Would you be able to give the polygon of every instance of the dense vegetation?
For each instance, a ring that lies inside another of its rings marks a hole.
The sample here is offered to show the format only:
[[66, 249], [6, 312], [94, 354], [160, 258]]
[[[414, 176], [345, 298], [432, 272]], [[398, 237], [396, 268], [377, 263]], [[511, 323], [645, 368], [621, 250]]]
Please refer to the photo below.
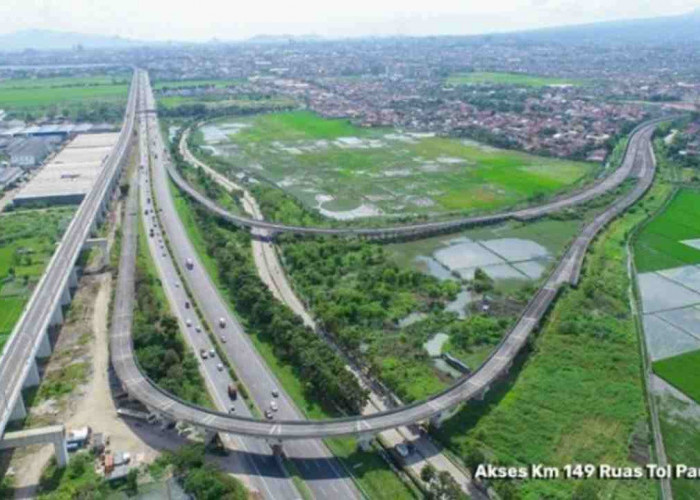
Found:
[[208, 406], [209, 402], [203, 380], [199, 371], [195, 357], [186, 345], [180, 333], [178, 322], [170, 313], [161, 290], [161, 286], [148, 250], [145, 233], [141, 227], [139, 234], [139, 251], [136, 270], [136, 301], [137, 307], [134, 312], [133, 335], [134, 347], [139, 364], [148, 376], [160, 387], [185, 400], [197, 404]]
[[205, 462], [205, 449], [203, 445], [196, 444], [182, 446], [176, 453], [166, 453], [157, 460], [155, 467], [162, 467], [172, 466], [174, 475], [182, 486], [186, 493], [192, 495], [195, 500], [245, 500], [249, 498], [247, 490], [241, 482], [232, 476], [221, 470], [218, 466]]
[[[666, 184], [655, 185], [642, 203], [604, 232], [593, 245], [586, 261], [581, 283], [576, 289], [567, 290], [555, 305], [522, 368], [516, 368], [508, 383], [492, 390], [484, 402], [472, 402], [435, 433], [443, 443], [463, 458], [477, 451], [485, 456], [488, 462], [513, 465], [539, 463], [558, 465], [569, 463], [608, 463], [621, 466], [629, 465], [634, 451], [632, 443], [641, 442], [642, 454], [647, 448], [646, 413], [641, 376], [638, 340], [634, 320], [629, 309], [626, 242], [629, 231], [662, 203], [670, 189]], [[495, 482], [496, 489], [506, 498], [570, 498], [577, 495], [581, 498], [650, 498], [655, 490], [651, 481], [553, 481]]]
[[[387, 246], [357, 239], [323, 238], [304, 238], [282, 235], [279, 240], [285, 266], [298, 292], [314, 315], [320, 327], [360, 364], [407, 402], [422, 399], [444, 388], [452, 379], [436, 369], [423, 344], [438, 331], [450, 334], [450, 352], [473, 366], [478, 365], [502, 336], [512, 321], [514, 312], [526, 300], [515, 294], [494, 290], [492, 281], [483, 273], [477, 272], [477, 278], [468, 284], [476, 294], [488, 293], [495, 302], [510, 302], [510, 308], [496, 309], [490, 314], [481, 314], [476, 307], [465, 319], [444, 311], [445, 306], [465, 285], [457, 280], [441, 281], [410, 266], [400, 266]], [[256, 185], [252, 190], [265, 216], [291, 224], [315, 223], [319, 216], [306, 210], [299, 202], [266, 185]], [[421, 313], [426, 316], [408, 326], [401, 326], [398, 322], [413, 313]]]
[[[692, 464], [696, 467], [700, 462], [700, 416], [697, 412], [697, 404], [694, 409], [691, 404], [677, 399], [666, 392], [656, 399], [660, 408], [659, 415], [665, 450], [670, 464]], [[671, 483], [674, 500], [695, 500], [700, 497], [700, 481], [691, 479], [672, 479]]]
[[339, 406], [344, 412], [359, 413], [366, 403], [366, 392], [362, 390], [352, 374], [346, 370], [340, 357], [311, 330], [290, 310], [278, 302], [258, 277], [250, 252], [249, 238], [246, 233], [223, 227], [207, 213], [200, 211], [198, 215], [202, 232], [205, 236], [208, 253], [217, 261], [220, 280], [235, 299], [236, 310], [247, 320], [249, 326], [272, 344], [278, 358], [294, 366], [300, 378], [305, 381], [310, 395], [330, 407]]
[[0, 350], [13, 328], [21, 313], [55, 248], [55, 244], [63, 234], [74, 214], [74, 208], [60, 208], [47, 211], [21, 211], [8, 213], [0, 216]]

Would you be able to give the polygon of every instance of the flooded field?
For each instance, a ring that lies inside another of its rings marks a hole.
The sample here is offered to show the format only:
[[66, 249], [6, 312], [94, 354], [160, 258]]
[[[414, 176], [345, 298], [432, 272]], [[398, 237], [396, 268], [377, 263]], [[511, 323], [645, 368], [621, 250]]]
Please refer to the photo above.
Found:
[[468, 140], [438, 137], [434, 134], [356, 127], [343, 120], [326, 120], [308, 112], [288, 112], [231, 119], [208, 124], [199, 129], [195, 137], [205, 151], [222, 159], [234, 168], [263, 176], [290, 192], [309, 206], [332, 218], [344, 220], [385, 215], [484, 211], [517, 204], [559, 192], [594, 174], [598, 167], [594, 164], [545, 158], [483, 146]]

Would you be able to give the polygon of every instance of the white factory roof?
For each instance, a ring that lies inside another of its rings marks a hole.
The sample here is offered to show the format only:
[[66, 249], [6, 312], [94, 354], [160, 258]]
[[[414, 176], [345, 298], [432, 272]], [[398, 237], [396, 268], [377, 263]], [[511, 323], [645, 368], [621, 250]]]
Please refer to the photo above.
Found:
[[118, 139], [118, 133], [106, 133], [104, 134], [91, 134], [79, 135], [66, 145], [48, 164], [41, 168], [34, 178], [15, 196], [15, 202], [43, 201], [59, 203], [61, 198], [67, 198], [73, 201], [77, 197], [81, 197], [88, 193], [101, 169], [104, 160]]

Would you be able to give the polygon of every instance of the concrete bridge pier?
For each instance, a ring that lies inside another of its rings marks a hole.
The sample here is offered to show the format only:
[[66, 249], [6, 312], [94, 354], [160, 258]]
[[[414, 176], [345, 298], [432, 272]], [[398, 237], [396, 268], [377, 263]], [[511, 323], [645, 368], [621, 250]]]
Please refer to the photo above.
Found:
[[65, 430], [64, 425], [55, 425], [46, 427], [30, 429], [14, 432], [9, 432], [4, 435], [0, 441], [0, 449], [8, 449], [29, 446], [37, 444], [53, 444], [57, 463], [61, 467], [65, 467], [68, 463], [69, 457], [66, 445]]
[[490, 385], [489, 387], [488, 385], [478, 393], [475, 398], [476, 399], [480, 401], [482, 401], [485, 397], [487, 393], [490, 389]]
[[63, 322], [63, 317], [62, 308], [61, 304], [58, 304], [53, 313], [50, 322], [50, 326], [57, 326], [62, 324]]
[[205, 446], [211, 445], [216, 439], [218, 432], [207, 429], [204, 429], [203, 439]]
[[61, 298], [60, 303], [61, 306], [66, 306], [70, 304], [71, 300], [70, 287], [66, 286], [61, 294]]
[[269, 438], [265, 440], [271, 448], [274, 456], [278, 457], [282, 457], [284, 453], [283, 446], [283, 441], [279, 439], [269, 439]]
[[23, 388], [31, 387], [35, 387], [39, 385], [40, 381], [40, 376], [37, 363], [35, 359], [30, 360], [30, 368], [26, 378], [23, 383]]
[[20, 394], [9, 417], [9, 421], [13, 421], [20, 420], [24, 419], [27, 415], [26, 408], [23, 399]]
[[71, 272], [69, 276], [68, 288], [73, 290], [77, 288], [78, 286], [78, 277], [76, 268], [74, 267]]
[[38, 358], [45, 358], [49, 356], [52, 352], [52, 348], [49, 336], [48, 331], [45, 331], [40, 337], [39, 345], [36, 356]]

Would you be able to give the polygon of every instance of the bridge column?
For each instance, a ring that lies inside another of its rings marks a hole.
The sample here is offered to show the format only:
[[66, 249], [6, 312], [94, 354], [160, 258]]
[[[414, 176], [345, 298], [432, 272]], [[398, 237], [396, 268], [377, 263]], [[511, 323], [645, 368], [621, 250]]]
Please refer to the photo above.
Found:
[[283, 451], [283, 441], [279, 439], [266, 439], [266, 441], [271, 448], [275, 457], [282, 457], [284, 452]]
[[78, 287], [78, 278], [76, 268], [74, 267], [71, 272], [69, 276], [69, 280], [68, 285], [70, 289], [74, 289]]
[[67, 286], [63, 291], [61, 295], [61, 299], [60, 304], [62, 306], [66, 306], [70, 304], [71, 298], [69, 287]]
[[483, 400], [485, 396], [490, 389], [490, 386], [486, 386], [485, 388], [476, 395], [476, 399], [479, 400]]
[[60, 468], [67, 466], [69, 458], [66, 442], [65, 435], [64, 433], [61, 437], [56, 437], [53, 442], [54, 448], [57, 464]]
[[357, 442], [358, 446], [361, 450], [366, 452], [372, 449], [371, 443], [375, 436], [372, 434], [363, 434], [357, 437]]
[[39, 385], [40, 381], [40, 377], [39, 373], [38, 366], [35, 359], [32, 359], [30, 363], [30, 368], [26, 377], [23, 383], [23, 388], [31, 387], [35, 387]]
[[36, 356], [39, 358], [45, 358], [49, 356], [52, 352], [51, 342], [50, 341], [48, 331], [45, 331], [40, 337], [40, 341]]
[[55, 309], [52, 315], [50, 322], [50, 326], [62, 325], [63, 321], [63, 315], [62, 311], [61, 306], [62, 305], [58, 304]]
[[429, 425], [434, 428], [440, 428], [445, 419], [444, 416], [444, 412], [440, 412], [430, 417], [429, 421]]
[[9, 421], [19, 420], [23, 419], [27, 416], [27, 412], [21, 394], [20, 394], [9, 418]]
[[204, 432], [203, 438], [205, 446], [207, 446], [211, 444], [216, 438], [218, 434], [218, 432], [207, 429], [205, 429]]

